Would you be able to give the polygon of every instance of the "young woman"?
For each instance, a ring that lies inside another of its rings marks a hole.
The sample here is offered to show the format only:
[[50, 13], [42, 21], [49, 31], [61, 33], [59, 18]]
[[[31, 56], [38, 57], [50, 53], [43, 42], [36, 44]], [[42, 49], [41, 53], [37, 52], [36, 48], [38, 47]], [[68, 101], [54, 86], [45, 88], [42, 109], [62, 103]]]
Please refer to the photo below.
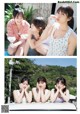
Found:
[[32, 100], [32, 92], [28, 89], [30, 89], [29, 81], [27, 77], [23, 77], [25, 78], [22, 78], [20, 85], [19, 83], [19, 88], [21, 89], [17, 90], [14, 90], [13, 93], [15, 103], [26, 103], [26, 102], [30, 103]]
[[51, 98], [50, 96], [51, 102], [57, 102], [61, 103], [64, 102], [68, 102], [69, 100], [69, 91], [66, 87], [66, 80], [62, 77], [58, 78], [57, 78], [55, 85], [55, 88], [51, 90]]
[[29, 34], [29, 37], [27, 41], [29, 42], [26, 42], [25, 49], [25, 57], [28, 53], [28, 55], [41, 55], [39, 54], [43, 55], [46, 55], [48, 50], [49, 45], [48, 41], [49, 43], [48, 39], [45, 40], [38, 45], [36, 46], [38, 47], [35, 47], [35, 43], [39, 40], [42, 33], [46, 26], [46, 25], [45, 21], [43, 17], [38, 17], [34, 18], [32, 22], [31, 27], [28, 34]]
[[13, 11], [13, 19], [10, 20], [7, 25], [7, 36], [10, 43], [10, 45], [8, 47], [8, 53], [11, 55], [15, 55], [19, 56], [23, 55], [25, 42], [27, 38], [27, 34], [30, 26], [28, 22], [24, 20], [23, 21], [24, 13], [23, 9], [20, 8], [19, 5], [16, 5], [14, 10]]
[[35, 88], [32, 89], [33, 94], [35, 102], [43, 102], [43, 103], [48, 101], [48, 100], [50, 96], [50, 92], [47, 88], [47, 82], [45, 78], [46, 77], [39, 77], [37, 80], [37, 84]]
[[49, 38], [50, 39], [48, 53], [47, 51], [47, 56], [71, 56], [73, 55], [77, 44], [77, 40], [76, 35], [73, 30], [69, 27], [70, 22], [73, 20], [73, 13], [74, 13], [73, 9], [69, 6], [62, 6], [58, 8], [56, 15], [51, 15], [49, 18], [48, 24], [46, 28], [41, 36], [40, 40], [37, 43], [36, 41], [36, 46], [39, 45], [40, 42], [46, 38]]

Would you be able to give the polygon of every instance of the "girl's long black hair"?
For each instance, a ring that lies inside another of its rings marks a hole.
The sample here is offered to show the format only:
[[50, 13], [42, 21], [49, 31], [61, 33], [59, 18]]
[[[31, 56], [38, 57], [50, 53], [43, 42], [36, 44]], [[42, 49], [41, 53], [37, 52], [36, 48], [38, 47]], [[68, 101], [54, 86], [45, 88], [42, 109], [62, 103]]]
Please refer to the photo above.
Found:
[[74, 12], [72, 8], [69, 6], [62, 6], [57, 9], [58, 14], [61, 10], [61, 12], [66, 14], [68, 18], [71, 18], [69, 22], [68, 20], [68, 24], [72, 29], [74, 26], [74, 20], [73, 16]]

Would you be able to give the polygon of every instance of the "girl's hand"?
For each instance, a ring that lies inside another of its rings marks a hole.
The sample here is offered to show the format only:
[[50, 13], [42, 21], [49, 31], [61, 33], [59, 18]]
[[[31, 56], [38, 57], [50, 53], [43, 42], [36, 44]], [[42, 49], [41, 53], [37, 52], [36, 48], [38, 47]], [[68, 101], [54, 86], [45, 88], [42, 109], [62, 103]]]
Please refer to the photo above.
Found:
[[60, 91], [60, 87], [59, 89], [55, 84], [55, 88], [58, 90], [56, 91]]
[[43, 83], [42, 89], [45, 90], [46, 88], [46, 83]]
[[40, 90], [40, 88], [37, 82], [37, 89]]
[[24, 90], [23, 84], [21, 83], [20, 82], [19, 86], [21, 90]]
[[66, 87], [64, 86], [60, 88], [61, 91]]
[[30, 85], [27, 85], [27, 87], [25, 89], [26, 92], [30, 87]]
[[48, 19], [48, 24], [53, 25], [54, 24], [56, 20], [56, 16], [54, 15], [50, 15], [50, 17]]

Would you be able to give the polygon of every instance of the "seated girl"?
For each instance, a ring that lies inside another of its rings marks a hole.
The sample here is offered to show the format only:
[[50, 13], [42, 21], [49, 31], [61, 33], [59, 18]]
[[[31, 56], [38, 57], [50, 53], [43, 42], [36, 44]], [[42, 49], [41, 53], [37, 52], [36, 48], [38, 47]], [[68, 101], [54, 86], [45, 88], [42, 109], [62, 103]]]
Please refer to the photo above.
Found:
[[58, 8], [56, 13], [55, 15], [51, 15], [49, 18], [48, 23], [46, 27], [41, 36], [40, 40], [37, 43], [36, 41], [36, 46], [39, 45], [40, 41], [42, 41], [47, 38], [49, 38], [50, 39], [49, 46], [47, 54], [47, 56], [70, 56], [74, 55], [75, 48], [77, 47], [77, 37], [75, 33], [71, 28], [70, 25], [71, 25], [70, 23], [72, 22], [73, 18], [74, 11], [73, 10], [70, 6], [62, 6]]
[[43, 102], [41, 103], [47, 102], [50, 96], [50, 90], [48, 90], [46, 78], [45, 80], [45, 77], [39, 77], [37, 80], [37, 84], [35, 88], [32, 89], [33, 95], [35, 102]]
[[56, 102], [61, 103], [70, 101], [69, 100], [69, 91], [66, 87], [66, 80], [62, 77], [58, 78], [57, 78], [55, 85], [55, 88], [51, 90], [51, 98], [50, 96], [51, 102]]
[[24, 15], [24, 13], [23, 9], [22, 9], [17, 5], [16, 5], [14, 10], [13, 11], [13, 18], [10, 20], [9, 21], [7, 25], [7, 36], [10, 43], [8, 47], [8, 52], [11, 56], [12, 55], [22, 56], [24, 51], [22, 50], [24, 50], [24, 46], [27, 38], [27, 34], [30, 26], [28, 22], [27, 21], [23, 19]]
[[[25, 48], [24, 52], [25, 50], [25, 56], [28, 55], [35, 55], [33, 54], [32, 53], [34, 50], [35, 54], [36, 55], [41, 55], [39, 54], [43, 55], [46, 55], [48, 50], [49, 45], [48, 41], [49, 43], [48, 39], [44, 40], [43, 39], [43, 43], [42, 41], [37, 47], [35, 47], [35, 43], [39, 40], [42, 33], [46, 26], [46, 24], [43, 18], [44, 17], [35, 17], [37, 18], [33, 19], [31, 26], [31, 27], [28, 34], [29, 34], [29, 37], [27, 41], [29, 42], [26, 42]], [[31, 54], [30, 52], [31, 51]]]
[[32, 92], [28, 89], [30, 89], [29, 81], [27, 77], [23, 77], [25, 78], [22, 78], [21, 83], [19, 85], [20, 90], [19, 88], [19, 90], [15, 90], [13, 91], [13, 95], [15, 103], [28, 103], [26, 102], [30, 103], [32, 100]]

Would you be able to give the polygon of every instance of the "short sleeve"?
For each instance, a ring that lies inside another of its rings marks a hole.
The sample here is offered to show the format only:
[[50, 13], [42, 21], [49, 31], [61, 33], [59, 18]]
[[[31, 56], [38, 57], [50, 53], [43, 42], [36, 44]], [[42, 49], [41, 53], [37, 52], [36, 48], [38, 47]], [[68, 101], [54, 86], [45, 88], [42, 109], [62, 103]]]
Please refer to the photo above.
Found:
[[7, 36], [9, 37], [13, 37], [14, 36], [13, 31], [12, 25], [12, 21], [10, 20], [7, 25]]

